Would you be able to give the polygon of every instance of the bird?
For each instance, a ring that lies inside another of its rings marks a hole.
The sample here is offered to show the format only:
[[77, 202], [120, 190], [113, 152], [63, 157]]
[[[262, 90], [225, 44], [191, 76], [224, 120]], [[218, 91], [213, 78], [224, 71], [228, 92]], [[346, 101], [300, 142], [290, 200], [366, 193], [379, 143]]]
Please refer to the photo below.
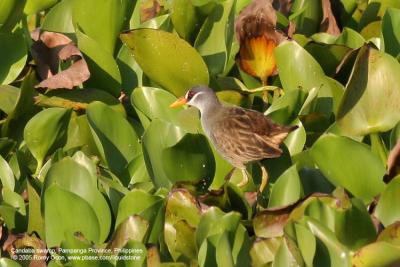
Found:
[[280, 145], [290, 132], [294, 131], [299, 126], [282, 126], [272, 121], [272, 119], [257, 111], [236, 106], [232, 106], [221, 103], [213, 90], [205, 85], [198, 85], [189, 89], [184, 96], [180, 97], [169, 106], [173, 108], [185, 105], [196, 107], [200, 112], [200, 118], [202, 127], [205, 134], [220, 155], [234, 167], [230, 174], [236, 168], [241, 170], [243, 178], [237, 185], [241, 187], [247, 184], [249, 180], [246, 166], [251, 163], [258, 162], [262, 170], [262, 181], [259, 189], [260, 193], [266, 186], [268, 179], [268, 174], [263, 165], [259, 163], [260, 160], [279, 157], [282, 153]]

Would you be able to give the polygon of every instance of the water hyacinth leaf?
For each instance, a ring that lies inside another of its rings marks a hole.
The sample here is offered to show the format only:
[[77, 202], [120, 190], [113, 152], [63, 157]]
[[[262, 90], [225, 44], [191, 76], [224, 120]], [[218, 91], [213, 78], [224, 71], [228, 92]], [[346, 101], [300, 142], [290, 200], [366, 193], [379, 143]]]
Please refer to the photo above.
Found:
[[[384, 190], [384, 184], [382, 180], [385, 170], [384, 166], [378, 156], [371, 152], [369, 147], [346, 137], [338, 136], [332, 134], [328, 134], [320, 137], [314, 144], [311, 150], [311, 155], [317, 165], [327, 179], [336, 186], [340, 186], [345, 188], [355, 196], [362, 199], [367, 202]], [[369, 165], [369, 169], [364, 167]]]
[[365, 267], [388, 266], [398, 266], [400, 263], [400, 247], [386, 242], [381, 242], [377, 241], [379, 242], [372, 243], [366, 246], [355, 252], [352, 258], [351, 262], [351, 266], [358, 267]]
[[400, 10], [398, 9], [392, 8], [388, 8], [384, 15], [382, 19], [382, 32], [385, 43], [385, 52], [393, 56], [393, 57], [397, 57], [399, 55], [400, 51], [400, 32], [396, 26], [394, 25], [399, 25], [400, 23]]
[[309, 217], [305, 217], [304, 220], [305, 224], [312, 233], [316, 237], [325, 245], [329, 253], [330, 262], [332, 267], [337, 267], [350, 266], [351, 257], [348, 249], [338, 241], [333, 232], [331, 231], [322, 224], [316, 220]]
[[[144, 72], [149, 78], [162, 86], [177, 96], [184, 95], [189, 88], [195, 85], [202, 84], [208, 85], [209, 81], [209, 77], [207, 67], [201, 57], [196, 50], [183, 40], [176, 36], [170, 33], [158, 30], [146, 29], [138, 29], [120, 35], [123, 42], [131, 49], [135, 59]], [[161, 43], [157, 40], [163, 40]]]
[[48, 108], [35, 115], [25, 126], [24, 137], [26, 144], [32, 154], [38, 162], [38, 171], [41, 167], [46, 156], [52, 153], [56, 148], [65, 144], [67, 135], [67, 128], [72, 110], [61, 108]]
[[0, 178], [1, 184], [3, 188], [7, 188], [11, 190], [12, 191], [14, 190], [15, 182], [15, 180], [13, 172], [6, 160], [0, 155]]
[[94, 211], [91, 207], [89, 203], [77, 195], [62, 188], [56, 184], [52, 184], [46, 191], [44, 195], [45, 203], [46, 203], [44, 212], [45, 216], [46, 234], [46, 242], [49, 247], [59, 246], [62, 241], [66, 239], [65, 234], [73, 234], [76, 232], [81, 232], [87, 239], [97, 243], [100, 241], [100, 223]]
[[118, 65], [121, 76], [121, 86], [126, 94], [130, 96], [132, 92], [137, 86], [142, 86], [143, 78], [143, 72], [138, 64], [134, 58], [129, 47], [125, 44], [123, 44], [120, 49], [118, 53], [116, 61]]
[[113, 54], [117, 39], [122, 27], [127, 6], [127, 1], [121, 1], [107, 0], [100, 2], [93, 0], [85, 1], [73, 0], [73, 20], [75, 27], [80, 29], [99, 45], [99, 49], [103, 49], [111, 55]]
[[400, 103], [396, 100], [400, 98], [400, 77], [396, 74], [400, 72], [400, 65], [393, 57], [365, 45], [359, 52], [349, 81], [338, 112], [338, 124], [342, 129], [346, 133], [353, 136], [365, 135], [376, 132], [384, 132], [394, 127], [400, 119]]
[[0, 84], [8, 84], [14, 81], [18, 76], [23, 69], [25, 65], [27, 58], [27, 49], [25, 43], [24, 36], [18, 30], [12, 34], [4, 33], [0, 33], [0, 58], [2, 58], [2, 63], [0, 66]]
[[303, 261], [300, 254], [299, 250], [289, 238], [283, 238], [280, 246], [275, 256], [274, 261], [272, 265], [274, 267], [297, 266], [303, 266]]
[[91, 38], [87, 35], [77, 30], [76, 35], [78, 42], [78, 47], [83, 54], [90, 71], [90, 76], [89, 80], [84, 83], [89, 87], [96, 88], [104, 90], [115, 96], [119, 96], [121, 88], [121, 76], [119, 71], [118, 66], [111, 52], [108, 51], [99, 45], [95, 40]]
[[28, 186], [27, 186], [29, 201], [29, 207], [28, 214], [29, 218], [28, 223], [28, 232], [34, 232], [38, 233], [39, 237], [44, 240], [45, 234], [44, 219], [41, 212], [41, 203], [40, 192], [39, 192], [31, 185], [34, 183], [28, 180]]
[[183, 0], [172, 0], [169, 5], [171, 20], [173, 24], [175, 29], [182, 38], [189, 41], [190, 40], [199, 21], [199, 17], [197, 13], [196, 8], [191, 4], [193, 3]]
[[400, 8], [400, 2], [399, 2], [395, 0], [372, 0], [368, 2], [368, 6], [362, 14], [362, 16], [359, 23], [359, 29], [363, 29], [365, 27], [369, 24], [373, 22], [379, 21], [384, 15], [386, 10], [390, 7], [395, 8]]
[[20, 89], [12, 86], [6, 85], [0, 85], [0, 110], [6, 113], [7, 114], [11, 113], [14, 109], [17, 103], [20, 92]]
[[230, 51], [230, 45], [233, 38], [234, 28], [233, 19], [235, 7], [235, 1], [229, 0], [217, 4], [213, 9], [210, 15], [208, 16], [200, 30], [195, 42], [194, 46], [203, 58], [206, 63], [211, 74], [215, 75], [224, 71], [227, 63]]
[[24, 9], [24, 13], [28, 15], [34, 14], [43, 10], [47, 9], [51, 7], [59, 1], [57, 0], [27, 0]]
[[295, 202], [300, 199], [302, 193], [302, 189], [300, 179], [298, 174], [296, 165], [293, 166], [286, 170], [277, 180], [274, 184], [272, 188], [271, 194], [268, 205], [269, 208], [289, 205]]
[[319, 27], [322, 17], [322, 5], [321, 1], [316, 0], [306, 1], [296, 0], [293, 4], [291, 10], [294, 15], [297, 12], [302, 12], [293, 19], [296, 25], [296, 33], [301, 33], [308, 36], [318, 31]]
[[[116, 266], [119, 267], [140, 267], [145, 266], [146, 257], [147, 255], [147, 251], [146, 247], [143, 243], [135, 241], [129, 241], [118, 254], [119, 260], [117, 260]], [[155, 265], [150, 265], [150, 264], [147, 266], [157, 266]], [[124, 257], [128, 259], [129, 260], [125, 260]]]
[[147, 170], [150, 176], [156, 187], [167, 187], [167, 188], [172, 186], [172, 182], [166, 173], [164, 167], [162, 153], [151, 153], [154, 151], [159, 151], [170, 146], [175, 144], [185, 135], [185, 131], [183, 129], [172, 124], [158, 119], [154, 119], [148, 127], [145, 132], [142, 138], [142, 144], [143, 152]]
[[21, 265], [17, 262], [8, 258], [2, 257], [4, 258], [0, 258], [0, 267], [21, 267]]
[[97, 147], [103, 160], [116, 175], [121, 174], [124, 170], [129, 162], [136, 156], [140, 150], [139, 148], [138, 137], [130, 124], [120, 113], [115, 111], [107, 105], [100, 102], [92, 102], [87, 108], [87, 118]]
[[161, 153], [163, 163], [163, 167], [167, 176], [169, 177], [170, 181], [174, 183], [180, 181], [203, 182], [205, 186], [210, 184], [214, 176], [215, 164], [212, 151], [209, 146], [206, 137], [200, 134], [191, 134], [187, 133], [176, 145], [163, 149]]
[[304, 146], [306, 142], [306, 131], [304, 127], [299, 119], [296, 119], [293, 124], [298, 125], [299, 128], [295, 131], [291, 132], [288, 136], [284, 141], [285, 144], [289, 151], [291, 155], [294, 155], [300, 153], [303, 149]]
[[[138, 215], [149, 223], [148, 234], [146, 237], [148, 243], [155, 243], [159, 238], [160, 234], [162, 234], [163, 220], [163, 211], [164, 203], [163, 199], [159, 196], [154, 196], [141, 190], [135, 189], [124, 196], [119, 203], [117, 216], [115, 226], [116, 228], [130, 216], [134, 215]], [[136, 200], [140, 199], [140, 201]]]
[[75, 32], [72, 20], [72, 16], [73, 0], [64, 0], [59, 2], [54, 6], [49, 11], [44, 18], [41, 28], [46, 31], [65, 33], [71, 33]]
[[316, 238], [307, 227], [306, 227], [301, 224], [297, 223], [293, 226], [295, 227], [296, 240], [301, 254], [303, 258], [304, 262], [306, 266], [313, 266], [313, 261], [316, 251]]
[[[100, 241], [104, 241], [107, 237], [111, 226], [111, 214], [107, 203], [102, 194], [98, 190], [96, 181], [93, 181], [93, 178], [88, 169], [71, 158], [66, 157], [51, 166], [47, 173], [44, 184], [44, 193], [52, 184], [56, 184], [63, 190], [65, 190], [75, 194], [87, 202], [93, 210], [99, 223], [99, 237]], [[52, 204], [45, 202], [44, 206]]]
[[379, 235], [376, 241], [384, 241], [392, 244], [398, 246], [400, 245], [400, 222], [399, 221], [387, 226]]
[[[287, 41], [278, 46], [275, 51], [276, 60], [280, 78], [284, 89], [288, 91], [291, 90], [297, 90], [300, 88], [307, 92], [313, 88], [330, 87], [323, 70], [316, 60], [302, 47], [294, 41]], [[307, 72], [307, 76], [303, 74]]]
[[[158, 88], [150, 87], [137, 87], [133, 92], [131, 96], [131, 102], [135, 109], [139, 110], [143, 114], [150, 120], [152, 120], [156, 118], [171, 122], [175, 122], [180, 110], [178, 109], [169, 108], [169, 105], [175, 101], [176, 101], [176, 97], [167, 91]], [[146, 124], [143, 121], [142, 124]]]
[[256, 240], [251, 248], [250, 253], [253, 265], [257, 267], [265, 266], [265, 264], [273, 262], [273, 261], [283, 239], [279, 238], [269, 238], [267, 239], [262, 239]]
[[394, 206], [393, 203], [398, 203], [400, 196], [400, 175], [391, 180], [390, 182], [382, 193], [374, 213], [377, 218], [381, 221], [383, 225], [387, 226], [395, 222], [400, 220], [400, 209], [398, 206]]
[[350, 28], [345, 27], [342, 31], [342, 32], [337, 39], [336, 38], [335, 44], [339, 45], [343, 45], [350, 48], [355, 49], [357, 49], [363, 46], [366, 41], [365, 40], [358, 32]]
[[284, 228], [289, 218], [289, 211], [281, 210], [283, 211], [277, 210], [265, 210], [256, 214], [253, 220], [253, 224], [255, 235], [258, 237], [268, 238], [272, 238], [276, 237], [283, 236], [284, 232]]

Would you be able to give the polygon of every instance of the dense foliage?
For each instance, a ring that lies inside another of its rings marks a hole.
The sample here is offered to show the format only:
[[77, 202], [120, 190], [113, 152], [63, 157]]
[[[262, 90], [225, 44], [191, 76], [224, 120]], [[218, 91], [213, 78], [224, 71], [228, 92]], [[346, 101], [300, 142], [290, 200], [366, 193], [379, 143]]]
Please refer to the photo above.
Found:
[[[273, 34], [285, 37], [268, 48], [274, 61], [262, 70], [252, 61], [241, 61], [249, 50], [239, 53], [245, 44], [256, 54], [265, 52], [256, 43], [235, 35], [235, 22], [250, 0], [100, 0], [2, 0], [0, 4], [0, 109], [1, 252], [0, 266], [187, 266], [338, 266], [400, 266], [400, 260], [400, 2], [396, 0], [314, 0], [274, 1], [275, 11], [267, 13], [277, 18], [273, 25]], [[263, 112], [279, 124], [299, 126], [284, 142], [282, 157], [262, 161], [269, 174], [269, 183], [263, 192], [257, 192], [261, 182], [261, 171], [257, 164], [247, 167], [252, 179], [244, 188], [235, 186], [241, 179], [241, 171], [235, 171], [229, 182], [224, 179], [232, 167], [217, 154], [202, 132], [198, 112], [194, 108], [170, 109], [169, 105], [192, 86], [204, 83], [213, 88], [222, 101]]]

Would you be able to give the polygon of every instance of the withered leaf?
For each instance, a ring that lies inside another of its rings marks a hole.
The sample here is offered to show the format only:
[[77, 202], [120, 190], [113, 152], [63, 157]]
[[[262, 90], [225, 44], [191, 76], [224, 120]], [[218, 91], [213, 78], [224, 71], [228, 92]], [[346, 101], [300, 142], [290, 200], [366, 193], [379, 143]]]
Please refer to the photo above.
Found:
[[333, 14], [331, 6], [330, 0], [321, 0], [322, 2], [323, 17], [320, 26], [320, 31], [325, 32], [329, 34], [337, 36], [340, 35], [340, 30], [337, 24], [337, 22], [334, 15]]
[[143, 2], [140, 8], [140, 22], [142, 23], [157, 16], [161, 11], [161, 7], [160, 3], [156, 0], [148, 0]]
[[[34, 87], [41, 88], [54, 89], [65, 88], [70, 89], [81, 84], [90, 77], [90, 72], [82, 54], [70, 38], [63, 34], [52, 32], [46, 32], [40, 33], [37, 29], [30, 34], [34, 42], [31, 48], [32, 55], [37, 65], [37, 70], [40, 76], [43, 80], [37, 85]], [[65, 70], [58, 72], [60, 62], [65, 61], [70, 59], [73, 63]]]

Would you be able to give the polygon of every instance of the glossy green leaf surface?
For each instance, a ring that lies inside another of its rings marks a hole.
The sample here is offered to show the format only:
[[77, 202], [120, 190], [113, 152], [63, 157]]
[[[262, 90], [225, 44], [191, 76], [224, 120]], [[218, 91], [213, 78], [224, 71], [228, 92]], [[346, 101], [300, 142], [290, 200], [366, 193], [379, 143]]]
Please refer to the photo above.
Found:
[[[330, 135], [324, 135], [315, 143], [311, 150], [311, 154], [315, 162], [322, 172], [334, 185], [341, 186], [348, 190], [354, 195], [366, 201], [370, 201], [375, 196], [383, 191], [384, 185], [382, 178], [385, 172], [384, 167], [378, 157], [370, 151], [368, 146], [364, 145], [345, 137]], [[368, 165], [368, 170], [364, 167]]]
[[400, 188], [400, 176], [392, 180], [387, 186], [383, 192], [382, 192], [380, 200], [375, 210], [375, 216], [386, 226], [387, 226], [399, 220], [400, 210], [397, 206], [393, 207], [393, 203], [395, 203], [398, 201]]
[[2, 59], [2, 63], [0, 66], [0, 84], [9, 84], [15, 80], [23, 69], [27, 59], [27, 50], [23, 35], [19, 32], [17, 32], [12, 34], [0, 33], [0, 56]]
[[[158, 30], [146, 29], [133, 30], [133, 31], [121, 34], [122, 41], [130, 48], [131, 48], [136, 60], [146, 75], [177, 96], [184, 95], [189, 88], [195, 85], [209, 83], [208, 72], [206, 65], [196, 50], [183, 40], [173, 34]], [[162, 38], [163, 42], [156, 42]]]

